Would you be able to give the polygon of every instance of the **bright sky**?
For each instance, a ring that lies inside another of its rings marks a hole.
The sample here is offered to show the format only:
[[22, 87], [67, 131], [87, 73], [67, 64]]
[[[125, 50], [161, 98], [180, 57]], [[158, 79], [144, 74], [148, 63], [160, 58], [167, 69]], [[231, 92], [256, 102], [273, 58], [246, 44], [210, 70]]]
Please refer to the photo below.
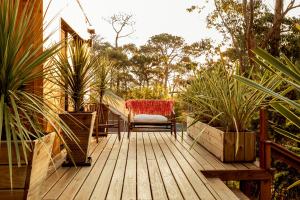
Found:
[[[208, 4], [205, 0], [81, 0], [82, 3], [89, 17], [91, 22], [95, 28], [97, 33], [107, 41], [113, 43], [114, 33], [112, 27], [102, 18], [107, 18], [120, 12], [125, 13], [132, 14], [136, 23], [135, 27], [136, 31], [131, 37], [120, 41], [120, 44], [129, 43], [134, 43], [140, 45], [145, 43], [151, 36], [162, 33], [169, 33], [175, 35], [181, 36], [189, 43], [198, 41], [204, 38], [211, 38], [216, 41], [220, 41], [221, 37], [215, 30], [210, 30], [206, 28], [206, 16], [214, 7], [213, 0], [208, 0]], [[189, 13], [185, 10], [192, 5], [201, 5], [201, 1], [206, 7], [200, 14], [195, 12]], [[271, 6], [274, 6], [274, 0], [263, 0]]]
[[195, 5], [204, 0], [106, 0], [81, 0], [82, 3], [90, 19], [98, 34], [113, 44], [113, 39], [115, 35], [112, 28], [103, 18], [107, 18], [119, 12], [131, 14], [133, 15], [136, 22], [135, 26], [136, 32], [131, 37], [120, 41], [121, 44], [127, 43], [144, 44], [151, 36], [162, 33], [169, 33], [175, 35], [182, 36], [188, 42], [194, 42], [212, 36], [217, 39], [218, 35], [215, 31], [206, 29], [206, 24], [205, 19], [208, 12], [212, 7], [212, 5], [208, 5], [206, 9], [200, 14], [196, 13], [189, 13], [185, 10], [192, 5]]

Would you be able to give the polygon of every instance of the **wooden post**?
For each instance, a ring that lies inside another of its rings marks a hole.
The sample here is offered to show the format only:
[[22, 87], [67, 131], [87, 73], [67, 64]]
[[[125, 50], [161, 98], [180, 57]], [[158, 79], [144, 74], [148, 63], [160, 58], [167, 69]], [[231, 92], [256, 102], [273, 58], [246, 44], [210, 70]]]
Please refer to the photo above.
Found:
[[260, 126], [259, 143], [259, 151], [260, 167], [265, 169], [265, 142], [267, 139], [267, 111], [266, 107], [261, 107], [260, 110]]
[[[271, 143], [268, 139], [267, 128], [268, 124], [267, 120], [267, 108], [263, 106], [260, 110], [260, 140], [259, 149], [260, 167], [264, 169], [269, 170], [271, 169]], [[260, 200], [271, 200], [272, 196], [271, 189], [272, 183], [272, 179], [268, 179], [270, 180], [266, 180], [260, 181]]]
[[[270, 179], [266, 180], [260, 181], [260, 200], [271, 200], [272, 198], [271, 188], [272, 186], [272, 179]], [[265, 159], [264, 163], [265, 165], [265, 169], [270, 171], [271, 174], [271, 142], [269, 141], [265, 141], [265, 147], [264, 145]]]

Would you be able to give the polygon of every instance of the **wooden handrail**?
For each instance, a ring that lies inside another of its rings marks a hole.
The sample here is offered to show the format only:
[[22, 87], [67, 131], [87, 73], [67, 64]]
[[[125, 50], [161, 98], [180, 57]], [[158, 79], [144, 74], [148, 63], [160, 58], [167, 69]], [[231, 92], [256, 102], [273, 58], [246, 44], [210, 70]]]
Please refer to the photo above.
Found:
[[300, 156], [290, 151], [284, 147], [274, 142], [271, 142], [271, 156], [275, 159], [277, 159], [283, 161], [287, 164], [299, 171], [300, 171]]

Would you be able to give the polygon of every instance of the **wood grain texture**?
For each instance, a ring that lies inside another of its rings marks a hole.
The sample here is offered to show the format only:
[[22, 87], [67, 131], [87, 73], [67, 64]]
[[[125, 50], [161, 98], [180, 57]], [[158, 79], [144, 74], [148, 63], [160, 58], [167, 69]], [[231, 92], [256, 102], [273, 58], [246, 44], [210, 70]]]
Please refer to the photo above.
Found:
[[[5, 158], [7, 158], [7, 150], [6, 145], [1, 146], [1, 152], [0, 156], [2, 159], [0, 169], [1, 178], [0, 179], [0, 188], [1, 198], [10, 199], [10, 197], [13, 199], [18, 199], [22, 192], [27, 199], [31, 199], [33, 200], [37, 199], [41, 199], [41, 193], [42, 185], [47, 175], [51, 154], [55, 134], [54, 132], [44, 136], [40, 140], [36, 140], [28, 142], [28, 146], [33, 148], [30, 155], [29, 150], [26, 150], [28, 161], [29, 161], [27, 165], [24, 163], [25, 157], [21, 155], [21, 160], [23, 160], [20, 167], [17, 166], [14, 159], [13, 163], [15, 163], [12, 168], [13, 177], [12, 181], [14, 189], [11, 190], [9, 170], [8, 163], [7, 159], [5, 165]], [[20, 152], [22, 155], [22, 151], [20, 148]], [[26, 193], [23, 192], [26, 190]]]
[[[94, 150], [92, 154], [94, 162], [92, 166], [87, 168], [79, 167], [78, 171], [70, 169], [63, 171], [57, 170], [60, 178], [54, 178], [55, 174], [50, 174], [48, 184], [51, 182], [47, 187], [48, 192], [44, 199], [108, 199], [200, 199], [217, 199], [219, 200], [230, 197], [236, 198], [233, 192], [220, 182], [212, 183], [205, 177], [202, 170], [217, 172], [219, 177], [211, 177], [214, 178], [226, 178], [225, 174], [235, 174], [247, 178], [245, 171], [253, 167], [257, 170], [254, 164], [250, 163], [245, 164], [239, 163], [223, 163], [199, 144], [196, 144], [190, 151], [189, 147], [193, 141], [186, 133], [178, 134], [177, 141], [170, 133], [166, 132], [162, 133], [158, 132], [132, 132], [129, 140], [126, 134], [122, 134], [122, 140], [118, 141], [117, 136], [109, 134], [107, 138], [100, 138], [100, 142], [96, 143], [93, 139]], [[210, 176], [207, 172], [205, 175]]]
[[[253, 162], [255, 159], [255, 140], [256, 138], [255, 133], [249, 132], [238, 132], [240, 133], [232, 132], [225, 132], [219, 129], [210, 126], [202, 122], [198, 122], [192, 125], [194, 119], [188, 116], [187, 121], [188, 127], [187, 131], [188, 135], [194, 139], [206, 149], [223, 162]], [[240, 144], [236, 144], [237, 141]]]

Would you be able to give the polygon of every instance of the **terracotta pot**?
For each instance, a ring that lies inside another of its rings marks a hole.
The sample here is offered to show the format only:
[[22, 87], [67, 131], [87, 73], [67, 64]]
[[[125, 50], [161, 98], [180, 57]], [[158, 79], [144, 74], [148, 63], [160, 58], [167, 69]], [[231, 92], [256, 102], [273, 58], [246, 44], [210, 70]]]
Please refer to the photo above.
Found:
[[70, 150], [69, 154], [67, 155], [66, 162], [62, 165], [65, 166], [74, 166], [74, 162], [76, 165], [83, 166], [90, 166], [91, 164], [91, 159], [89, 156], [90, 141], [91, 141], [95, 121], [96, 117], [96, 112], [77, 112], [79, 113], [72, 112], [74, 113], [62, 114], [59, 115], [62, 120], [68, 125], [73, 132], [77, 138], [77, 140], [76, 141], [72, 140], [68, 137], [64, 136], [64, 141], [65, 139], [66, 144]]
[[28, 145], [31, 147], [31, 151], [27, 150], [26, 153], [28, 161], [28, 166], [25, 162], [25, 157], [23, 152], [21, 142], [19, 145], [20, 149], [21, 163], [21, 167], [18, 167], [16, 154], [14, 145], [12, 148], [12, 161], [13, 165], [12, 169], [13, 173], [13, 189], [11, 190], [9, 170], [7, 149], [7, 145], [6, 141], [1, 141], [0, 156], [0, 199], [11, 200], [27, 199], [30, 200], [41, 200], [41, 186], [45, 179], [46, 178], [50, 161], [53, 143], [55, 136], [54, 132], [44, 136], [39, 140], [27, 141]]

